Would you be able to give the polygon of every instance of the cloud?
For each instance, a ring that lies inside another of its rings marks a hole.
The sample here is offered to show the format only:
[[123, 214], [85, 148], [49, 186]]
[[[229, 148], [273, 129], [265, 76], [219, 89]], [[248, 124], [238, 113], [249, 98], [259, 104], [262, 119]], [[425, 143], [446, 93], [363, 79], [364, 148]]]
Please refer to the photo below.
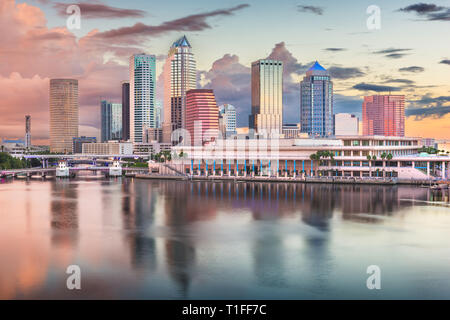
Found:
[[450, 60], [449, 59], [445, 59], [439, 62], [441, 64], [445, 64], [450, 65]]
[[102, 32], [96, 33], [93, 37], [100, 39], [104, 39], [108, 41], [115, 41], [133, 43], [141, 41], [141, 38], [151, 36], [156, 37], [174, 31], [180, 32], [191, 31], [200, 31], [212, 28], [210, 24], [206, 23], [208, 18], [219, 16], [228, 16], [232, 15], [237, 11], [241, 10], [250, 6], [249, 4], [243, 4], [227, 9], [221, 9], [203, 13], [191, 15], [181, 18], [164, 22], [159, 25], [153, 26], [142, 23], [137, 23], [130, 27], [123, 27]]
[[353, 86], [352, 88], [357, 90], [364, 91], [386, 92], [395, 91], [399, 91], [402, 89], [398, 87], [387, 86], [379, 85], [372, 84], [360, 83], [358, 84]]
[[360, 68], [349, 67], [349, 68], [333, 66], [333, 67], [328, 68], [328, 72], [329, 71], [332, 78], [341, 79], [347, 79], [364, 76], [366, 74], [359, 69]]
[[[84, 2], [80, 3], [74, 3], [80, 7], [82, 18], [88, 19], [109, 18], [107, 19], [116, 18], [141, 18], [146, 16], [147, 14], [145, 11], [136, 9], [126, 9], [114, 7], [106, 5], [99, 3], [91, 3]], [[53, 8], [55, 8], [60, 16], [65, 17], [67, 16], [66, 10], [69, 4], [65, 3], [57, 2], [53, 4]]]
[[204, 88], [213, 88], [218, 105], [227, 103], [236, 106], [238, 117], [238, 126], [248, 126], [248, 115], [251, 108], [251, 93], [250, 84], [251, 72], [250, 67], [240, 64], [238, 55], [226, 54], [221, 58], [216, 60], [208, 71], [200, 71], [199, 73], [201, 80], [200, 85]]
[[399, 70], [400, 72], [404, 72], [419, 73], [424, 71], [425, 69], [423, 67], [415, 66], [409, 66], [411, 67], [407, 67], [401, 68]]
[[335, 52], [339, 52], [347, 50], [348, 49], [342, 48], [326, 48], [322, 50], [326, 51]]
[[322, 7], [309, 5], [299, 5], [298, 4], [297, 9], [299, 12], [312, 13], [318, 15], [323, 15], [324, 10]]
[[287, 77], [286, 81], [289, 81], [292, 74], [300, 75], [306, 72], [306, 70], [314, 63], [312, 62], [306, 64], [302, 64], [298, 62], [298, 61], [286, 47], [285, 42], [280, 42], [275, 45], [267, 59], [279, 60], [283, 62], [284, 75]]
[[440, 118], [444, 116], [450, 112], [450, 96], [444, 96], [432, 97], [431, 94], [426, 94], [419, 99], [415, 100], [408, 101], [410, 108], [406, 109], [406, 116], [415, 116], [415, 120], [420, 120], [427, 117]]
[[390, 79], [388, 80], [387, 80], [383, 83], [396, 83], [409, 84], [413, 84], [416, 83], [412, 80], [406, 79]]
[[384, 54], [385, 56], [386, 57], [392, 59], [398, 59], [403, 57], [408, 54], [406, 52], [410, 51], [413, 49], [399, 48], [387, 48], [389, 49], [385, 49], [373, 52], [375, 54]]
[[93, 30], [78, 39], [64, 27], [49, 28], [43, 11], [38, 7], [25, 3], [18, 3], [14, 0], [0, 0], [0, 30], [2, 30], [2, 45], [0, 49], [0, 86], [1, 90], [0, 111], [0, 137], [4, 136], [23, 137], [23, 118], [26, 113], [30, 113], [32, 117], [32, 138], [38, 138], [44, 143], [48, 143], [48, 110], [49, 78], [74, 78], [79, 80], [80, 127], [99, 127], [99, 103], [102, 98], [119, 102], [121, 98], [121, 81], [128, 78], [128, 59], [133, 53], [146, 51], [143, 42], [136, 40], [135, 42], [103, 40], [97, 37], [99, 31]]
[[397, 48], [387, 48], [389, 49], [385, 49], [373, 52], [373, 53], [378, 54], [385, 54], [398, 53], [408, 51], [412, 50], [411, 49], [401, 48], [395, 49]]
[[431, 21], [450, 21], [450, 7], [445, 7], [434, 4], [417, 3], [417, 4], [410, 5], [404, 8], [399, 9], [398, 11], [407, 12], [414, 12], [417, 16], [422, 17], [426, 20]]
[[444, 116], [449, 113], [450, 113], [450, 106], [443, 106], [439, 107], [435, 107], [413, 108], [409, 108], [405, 110], [405, 113], [407, 117], [411, 116], [415, 116], [415, 120], [421, 120], [424, 118], [429, 117], [440, 118]]

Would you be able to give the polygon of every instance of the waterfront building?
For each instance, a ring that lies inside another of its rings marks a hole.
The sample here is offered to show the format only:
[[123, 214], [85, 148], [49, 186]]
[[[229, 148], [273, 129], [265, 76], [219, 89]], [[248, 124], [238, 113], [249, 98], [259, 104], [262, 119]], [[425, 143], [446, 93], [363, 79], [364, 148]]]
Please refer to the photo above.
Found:
[[[186, 128], [186, 92], [197, 88], [197, 78], [196, 62], [190, 44], [185, 35], [172, 44], [167, 57], [163, 68], [164, 86], [164, 109], [163, 140], [168, 143], [171, 142], [171, 138], [172, 132], [178, 129]], [[179, 141], [178, 137], [174, 137], [174, 141]]]
[[282, 129], [283, 137], [286, 139], [292, 139], [299, 138], [301, 134], [301, 131], [300, 124], [284, 124]]
[[265, 139], [233, 140], [234, 144], [219, 140], [206, 146], [183, 147], [179, 146], [173, 147], [173, 152], [178, 153], [182, 151], [186, 156], [182, 163], [187, 174], [200, 175], [210, 175], [278, 177], [292, 178], [297, 177], [310, 178], [314, 177], [371, 178], [395, 178], [409, 180], [450, 179], [450, 155], [438, 155], [418, 154], [421, 147], [421, 138], [413, 138], [385, 136], [340, 136], [335, 138], [277, 139]]
[[136, 54], [130, 57], [130, 140], [133, 142], [142, 142], [143, 140], [144, 127], [155, 128], [155, 103], [156, 85], [156, 59], [154, 55], [140, 54]]
[[352, 135], [358, 135], [359, 133], [359, 120], [355, 115], [347, 113], [339, 113], [334, 115], [334, 135], [336, 136], [347, 135], [347, 136]]
[[72, 152], [72, 148], [73, 138], [78, 137], [79, 114], [78, 91], [78, 81], [73, 79], [50, 79], [50, 95], [49, 99], [50, 109], [50, 151], [56, 153], [68, 153]]
[[117, 103], [113, 103], [102, 99], [101, 104], [101, 141], [106, 142], [112, 140], [122, 140], [122, 104]]
[[114, 142], [90, 143], [82, 143], [82, 153], [90, 155], [133, 155], [133, 143], [127, 142], [122, 142], [112, 141]]
[[25, 118], [25, 148], [29, 148], [32, 146], [31, 141], [31, 117], [30, 115], [26, 115]]
[[237, 119], [236, 112], [236, 108], [232, 105], [228, 104], [224, 104], [219, 107], [219, 126], [222, 137], [225, 138], [235, 135], [236, 135], [236, 123]]
[[142, 143], [138, 143], [134, 144], [134, 155], [141, 156], [149, 155], [153, 155], [164, 151], [171, 151], [172, 145], [171, 143], [162, 143], [156, 142], [152, 141], [154, 142]]
[[201, 145], [206, 142], [211, 141], [218, 138], [219, 132], [219, 112], [214, 93], [212, 89], [196, 89], [187, 91], [186, 96], [186, 128], [190, 135], [192, 144], [195, 145]]
[[126, 141], [130, 140], [130, 82], [128, 81], [123, 81], [122, 84], [122, 141]]
[[264, 137], [267, 137], [273, 134], [281, 135], [283, 119], [283, 65], [282, 61], [274, 60], [259, 60], [252, 63], [251, 70], [251, 114], [249, 117], [249, 128], [253, 130], [254, 134]]
[[308, 134], [313, 137], [325, 137], [332, 136], [334, 132], [333, 123], [333, 84], [329, 72], [316, 61], [312, 67], [307, 72], [300, 85], [300, 109], [301, 131]]
[[74, 154], [78, 154], [82, 153], [82, 148], [83, 144], [90, 143], [95, 143], [97, 142], [97, 138], [95, 137], [90, 137], [83, 136], [79, 137], [73, 138], [73, 147], [72, 151]]
[[363, 117], [363, 135], [369, 135], [401, 136], [405, 136], [405, 99], [404, 95], [374, 95], [364, 97], [362, 109]]

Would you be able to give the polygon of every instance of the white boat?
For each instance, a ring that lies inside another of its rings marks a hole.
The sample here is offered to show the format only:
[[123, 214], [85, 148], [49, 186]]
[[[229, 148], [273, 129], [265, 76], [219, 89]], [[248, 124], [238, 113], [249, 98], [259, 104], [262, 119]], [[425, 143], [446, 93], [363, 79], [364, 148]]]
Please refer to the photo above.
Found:
[[69, 167], [67, 166], [67, 162], [62, 160], [58, 162], [58, 165], [56, 169], [56, 177], [68, 177], [70, 176]]
[[119, 160], [114, 160], [112, 164], [109, 168], [109, 176], [115, 176], [113, 177], [122, 176], [122, 167]]

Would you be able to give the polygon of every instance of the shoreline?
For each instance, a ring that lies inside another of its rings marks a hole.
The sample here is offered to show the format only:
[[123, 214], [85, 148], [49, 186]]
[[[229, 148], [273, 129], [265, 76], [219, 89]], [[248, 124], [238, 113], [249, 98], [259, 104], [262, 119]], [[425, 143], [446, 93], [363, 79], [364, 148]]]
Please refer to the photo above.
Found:
[[420, 180], [409, 180], [387, 179], [375, 178], [361, 179], [357, 179], [349, 177], [346, 179], [330, 177], [328, 178], [307, 178], [303, 179], [299, 178], [273, 177], [250, 177], [238, 176], [240, 177], [232, 176], [182, 176], [137, 174], [132, 177], [137, 179], [148, 180], [165, 180], [188, 181], [207, 181], [214, 182], [221, 181], [248, 182], [287, 183], [316, 183], [339, 184], [359, 184], [382, 185], [412, 185], [425, 186], [427, 187], [438, 184], [448, 184], [450, 188], [450, 181], [442, 182], [444, 181]]

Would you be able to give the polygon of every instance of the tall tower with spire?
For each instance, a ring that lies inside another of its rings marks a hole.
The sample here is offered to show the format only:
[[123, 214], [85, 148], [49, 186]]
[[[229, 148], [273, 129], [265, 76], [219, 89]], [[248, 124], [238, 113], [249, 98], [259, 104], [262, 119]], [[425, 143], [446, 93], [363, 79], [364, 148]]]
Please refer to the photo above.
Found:
[[186, 128], [186, 92], [197, 88], [196, 69], [196, 63], [190, 44], [185, 35], [172, 44], [170, 49], [163, 69], [164, 83], [164, 113], [163, 136], [164, 142], [180, 141], [176, 136], [171, 139], [172, 132], [178, 129]]
[[307, 71], [306, 75], [300, 85], [300, 110], [301, 132], [306, 133], [314, 137], [325, 137], [333, 135], [334, 130], [333, 117], [333, 84], [329, 72], [316, 61], [312, 67]]

